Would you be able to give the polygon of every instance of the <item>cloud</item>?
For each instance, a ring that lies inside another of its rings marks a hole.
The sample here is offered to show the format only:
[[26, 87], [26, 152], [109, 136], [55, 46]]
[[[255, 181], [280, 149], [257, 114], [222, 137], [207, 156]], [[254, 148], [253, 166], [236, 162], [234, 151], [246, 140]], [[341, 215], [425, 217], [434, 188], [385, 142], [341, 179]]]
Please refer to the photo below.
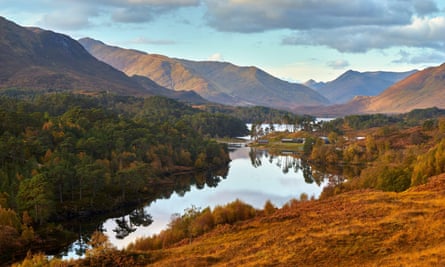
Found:
[[422, 16], [425, 15], [433, 13], [440, 11], [439, 10], [437, 6], [433, 1], [417, 0], [415, 1], [414, 2], [414, 8], [418, 15]]
[[291, 45], [315, 45], [326, 46], [337, 50], [341, 52], [366, 52], [372, 49], [383, 49], [397, 46], [416, 47], [427, 47], [441, 50], [445, 48], [445, 39], [442, 37], [445, 36], [445, 17], [419, 18], [421, 17], [414, 17], [410, 24], [404, 25], [395, 25], [386, 27], [372, 26], [355, 26], [339, 28], [334, 30], [323, 29], [319, 29], [308, 31], [297, 31], [292, 35], [287, 37], [282, 40], [282, 44]]
[[153, 20], [154, 15], [153, 12], [152, 8], [131, 7], [129, 8], [119, 8], [114, 11], [113, 12], [111, 17], [113, 21], [117, 22], [130, 23], [140, 23], [147, 22]]
[[221, 61], [223, 60], [223, 56], [219, 53], [215, 53], [211, 55], [208, 59], [208, 60], [213, 61]]
[[397, 0], [375, 1], [353, 0], [310, 0], [302, 1], [280, 0], [271, 1], [267, 0], [223, 0], [219, 1], [203, 0], [207, 8], [206, 18], [208, 25], [219, 31], [249, 33], [286, 29], [294, 32], [281, 40], [283, 44], [294, 45], [314, 45], [330, 47], [341, 52], [349, 52], [362, 53], [374, 49], [383, 49], [397, 46], [420, 47], [432, 47], [442, 50], [445, 46], [445, 16], [434, 0]]
[[206, 16], [209, 25], [220, 31], [237, 32], [259, 32], [276, 29], [306, 30], [311, 29], [330, 29], [342, 27], [372, 25], [386, 26], [391, 25], [404, 25], [410, 22], [412, 16], [425, 16], [438, 10], [436, 3], [432, 0], [409, 0], [401, 1], [397, 0], [375, 1], [351, 0], [310, 0], [302, 1], [280, 0], [223, 0], [219, 1], [209, 0], [203, 0], [208, 8]]
[[436, 51], [423, 51], [414, 55], [404, 50], [400, 50], [399, 53], [400, 58], [393, 61], [391, 62], [396, 63], [421, 64], [440, 64], [444, 62], [445, 62], [445, 54], [444, 52]]
[[[115, 22], [124, 23], [142, 23], [154, 20], [158, 15], [173, 11], [185, 7], [198, 6], [201, 0], [98, 0], [94, 1], [86, 0], [60, 0], [58, 1], [44, 3], [46, 10], [52, 10], [51, 13], [44, 14], [39, 24], [65, 30], [76, 30], [88, 27], [93, 26], [92, 19], [96, 17], [101, 16], [110, 19]], [[22, 5], [28, 5], [27, 2]], [[69, 9], [69, 14], [66, 13]]]
[[[111, 19], [116, 22], [129, 23], [142, 23], [150, 21], [156, 18], [157, 15], [175, 10], [183, 7], [198, 6], [201, 0], [100, 0], [96, 1], [84, 0], [78, 0], [78, 2], [82, 2], [98, 9], [107, 10], [107, 13], [111, 13]], [[71, 0], [63, 0], [67, 2]]]
[[[96, 10], [84, 5], [69, 6], [65, 5], [60, 5], [53, 11], [42, 16], [42, 19], [37, 23], [45, 27], [57, 29], [62, 30], [77, 30], [87, 28], [92, 26], [90, 18], [98, 16], [98, 14]], [[74, 15], [67, 15], [66, 12], [60, 12], [61, 9], [69, 9]]]
[[349, 62], [345, 60], [337, 60], [333, 61], [329, 61], [327, 64], [330, 68], [335, 69], [343, 69], [349, 66], [350, 66]]
[[130, 41], [129, 42], [129, 43], [134, 44], [141, 44], [160, 45], [171, 45], [176, 44], [176, 42], [172, 40], [168, 40], [152, 39], [143, 37], [139, 37]]

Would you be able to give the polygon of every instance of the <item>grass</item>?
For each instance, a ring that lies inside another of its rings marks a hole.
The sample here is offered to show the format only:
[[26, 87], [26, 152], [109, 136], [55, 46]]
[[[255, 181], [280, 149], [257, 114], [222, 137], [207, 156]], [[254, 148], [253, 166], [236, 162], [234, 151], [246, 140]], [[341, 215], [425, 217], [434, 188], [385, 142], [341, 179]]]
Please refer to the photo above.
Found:
[[300, 202], [278, 210], [271, 215], [257, 217], [246, 222], [218, 227], [213, 231], [195, 239], [190, 243], [157, 252], [159, 257], [149, 266], [441, 266], [445, 265], [445, 228], [445, 175], [433, 177], [427, 185], [414, 188], [402, 193], [393, 193], [368, 190], [349, 192], [323, 200]]

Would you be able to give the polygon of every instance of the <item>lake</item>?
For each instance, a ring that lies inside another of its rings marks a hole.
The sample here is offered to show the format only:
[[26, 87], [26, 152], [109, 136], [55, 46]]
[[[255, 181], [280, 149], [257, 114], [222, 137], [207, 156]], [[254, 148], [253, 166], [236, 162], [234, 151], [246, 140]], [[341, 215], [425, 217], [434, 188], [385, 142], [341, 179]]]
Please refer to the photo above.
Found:
[[[134, 216], [126, 215], [107, 219], [100, 227], [108, 237], [112, 244], [121, 249], [137, 238], [150, 236], [157, 233], [166, 228], [172, 216], [176, 213], [182, 214], [185, 209], [193, 207], [203, 208], [226, 204], [238, 199], [253, 206], [258, 209], [262, 209], [266, 201], [270, 200], [275, 206], [280, 207], [292, 199], [299, 199], [303, 193], [310, 197], [318, 198], [324, 186], [328, 184], [328, 174], [317, 171], [293, 155], [270, 155], [268, 151], [247, 147], [243, 147], [231, 151], [230, 156], [232, 160], [226, 177], [221, 177], [217, 186], [192, 186], [188, 192], [174, 193], [167, 199], [158, 199], [146, 206], [137, 210], [137, 214], [141, 214], [150, 219], [145, 223], [136, 222]], [[66, 255], [70, 259], [82, 254], [82, 252], [86, 247], [86, 242], [81, 239], [72, 245]]]

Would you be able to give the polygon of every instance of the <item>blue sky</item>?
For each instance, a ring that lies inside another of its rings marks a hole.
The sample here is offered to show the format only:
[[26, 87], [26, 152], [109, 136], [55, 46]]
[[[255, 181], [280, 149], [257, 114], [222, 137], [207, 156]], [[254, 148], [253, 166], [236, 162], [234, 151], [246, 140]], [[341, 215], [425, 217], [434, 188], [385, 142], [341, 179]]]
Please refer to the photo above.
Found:
[[386, 70], [391, 71], [403, 71], [440, 65], [445, 62], [445, 5], [442, 0], [95, 0], [0, 0], [0, 15], [23, 26], [36, 26], [66, 34], [75, 39], [89, 37], [103, 41], [107, 44], [180, 58], [195, 60], [213, 60], [228, 61], [241, 66], [257, 66], [277, 77], [294, 81], [303, 82], [311, 78], [320, 81], [330, 81], [349, 69], [364, 71]]

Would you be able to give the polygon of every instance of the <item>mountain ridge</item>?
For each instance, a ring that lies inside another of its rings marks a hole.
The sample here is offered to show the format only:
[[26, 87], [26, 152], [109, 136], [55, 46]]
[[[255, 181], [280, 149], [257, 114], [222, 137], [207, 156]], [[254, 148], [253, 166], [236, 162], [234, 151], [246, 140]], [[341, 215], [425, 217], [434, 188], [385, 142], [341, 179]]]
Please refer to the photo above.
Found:
[[414, 70], [403, 72], [376, 71], [362, 72], [352, 70], [348, 70], [332, 81], [321, 84], [315, 82], [315, 86], [317, 87], [317, 91], [330, 100], [331, 103], [338, 104], [342, 104], [351, 100], [356, 96], [376, 96], [395, 83], [418, 71]]
[[116, 50], [116, 47], [110, 47], [102, 42], [89, 38], [83, 38], [78, 41], [93, 55], [99, 59], [121, 70], [130, 76], [136, 75], [148, 77], [164, 87], [175, 90], [193, 90], [208, 100], [223, 104], [247, 106], [252, 105], [258, 105], [272, 107], [289, 108], [304, 104], [313, 105], [328, 104], [327, 100], [317, 92], [303, 85], [290, 83], [274, 77], [255, 67], [240, 67], [228, 62], [202, 61], [194, 61], [167, 57], [162, 55], [143, 53], [137, 51], [125, 49]]
[[381, 113], [392, 114], [409, 112], [414, 109], [419, 109], [435, 107], [440, 108], [445, 108], [445, 63], [439, 66], [431, 67], [415, 72], [404, 79], [397, 82], [376, 96], [361, 96], [355, 97], [347, 103], [321, 107], [317, 108], [311, 107], [299, 107], [292, 110], [295, 112], [306, 113], [314, 115], [337, 116], [342, 116], [352, 114], [364, 114]]
[[80, 44], [68, 36], [50, 31], [37, 28], [24, 28], [2, 17], [0, 21], [0, 59], [2, 63], [0, 67], [0, 87], [25, 87], [37, 89], [45, 89], [49, 88], [71, 90], [104, 91], [108, 90], [123, 94], [147, 95], [145, 90], [123, 73], [100, 61], [91, 56]]
[[195, 93], [169, 90], [146, 78], [129, 77], [124, 73], [103, 62], [96, 59], [79, 43], [67, 35], [35, 27], [23, 27], [0, 16], [0, 63], [0, 88], [17, 88], [41, 90], [67, 90], [80, 93], [87, 92], [109, 92], [122, 95], [147, 96], [154, 95], [160, 95], [182, 101], [197, 103], [203, 103], [208, 102]]
[[[364, 111], [367, 113], [378, 111], [388, 113], [399, 113], [406, 112], [413, 109], [433, 107], [444, 108], [445, 106], [445, 63], [435, 67], [430, 67], [414, 74], [390, 87], [379, 95], [372, 99], [372, 101], [365, 107]], [[397, 98], [397, 102], [393, 100]]]

